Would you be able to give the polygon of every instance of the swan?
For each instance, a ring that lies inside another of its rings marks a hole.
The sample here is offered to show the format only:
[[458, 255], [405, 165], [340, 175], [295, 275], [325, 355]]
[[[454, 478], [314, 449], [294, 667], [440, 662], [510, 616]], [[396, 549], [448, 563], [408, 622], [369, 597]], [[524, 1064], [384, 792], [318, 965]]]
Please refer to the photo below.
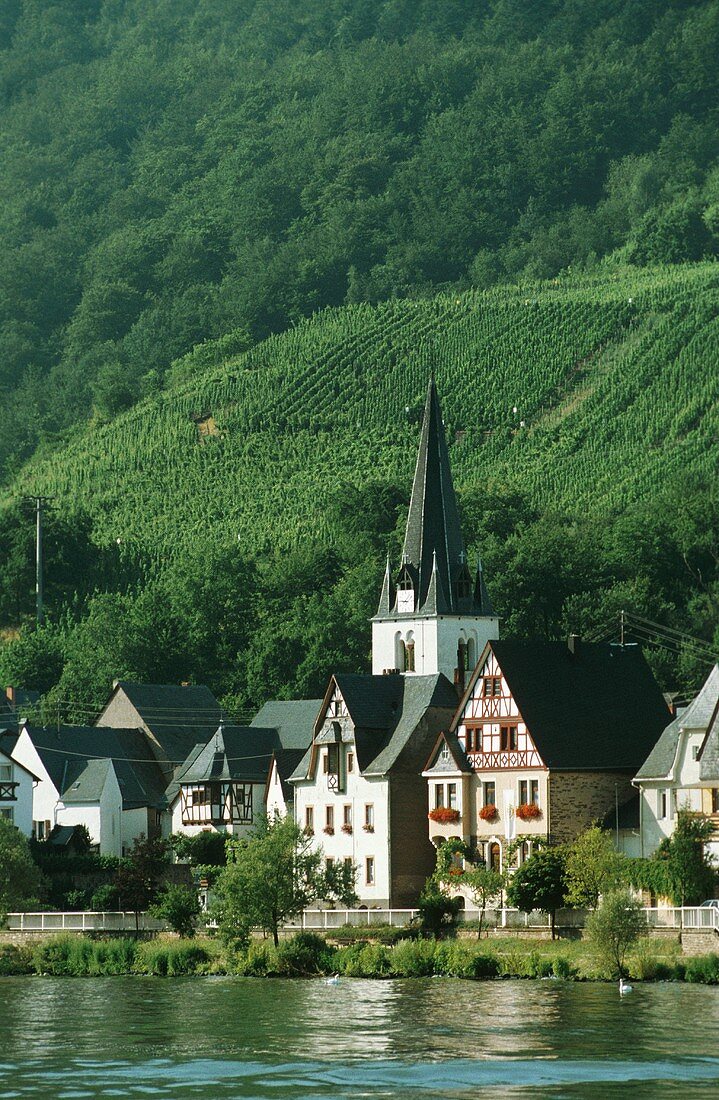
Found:
[[338, 973], [337, 973], [325, 979], [325, 985], [338, 985], [340, 979]]
[[633, 987], [623, 978], [620, 978], [619, 983], [619, 989], [620, 995], [624, 995], [633, 991]]

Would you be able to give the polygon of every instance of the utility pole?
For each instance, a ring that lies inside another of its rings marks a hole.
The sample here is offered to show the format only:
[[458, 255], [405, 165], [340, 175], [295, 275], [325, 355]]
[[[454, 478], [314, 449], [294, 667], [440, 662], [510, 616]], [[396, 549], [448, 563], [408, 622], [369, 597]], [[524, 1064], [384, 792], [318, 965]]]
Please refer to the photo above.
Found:
[[623, 649], [625, 642], [625, 611], [621, 609], [620, 614], [620, 644]]
[[44, 618], [43, 595], [44, 591], [43, 580], [43, 507], [54, 498], [41, 496], [25, 498], [28, 502], [34, 504], [36, 520], [36, 553], [35, 557], [36, 573], [36, 620], [38, 627], [43, 624]]

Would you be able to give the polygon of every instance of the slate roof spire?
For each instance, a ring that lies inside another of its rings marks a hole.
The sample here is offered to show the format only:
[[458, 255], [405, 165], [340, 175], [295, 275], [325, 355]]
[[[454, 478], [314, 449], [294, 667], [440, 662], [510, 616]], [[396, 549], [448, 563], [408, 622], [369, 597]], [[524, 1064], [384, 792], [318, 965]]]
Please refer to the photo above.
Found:
[[[411, 577], [414, 590], [414, 613], [428, 615], [466, 614], [493, 615], [480, 567], [474, 579], [469, 572], [450, 466], [447, 444], [433, 370], [429, 379], [419, 446], [402, 555], [402, 580]], [[387, 571], [378, 610], [378, 618], [397, 615], [394, 587]]]

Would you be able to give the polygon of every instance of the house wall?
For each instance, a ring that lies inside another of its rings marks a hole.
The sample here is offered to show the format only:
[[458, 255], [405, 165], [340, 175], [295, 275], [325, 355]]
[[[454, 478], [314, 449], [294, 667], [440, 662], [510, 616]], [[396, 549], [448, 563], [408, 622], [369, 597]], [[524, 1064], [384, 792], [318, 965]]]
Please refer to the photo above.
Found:
[[196, 823], [190, 823], [184, 824], [182, 818], [182, 800], [179, 794], [173, 801], [170, 808], [171, 829], [172, 833], [182, 832], [187, 835], [195, 835], [203, 831], [221, 832], [234, 836], [245, 836], [250, 833], [260, 817], [265, 811], [264, 799], [265, 789], [265, 784], [251, 784], [252, 790], [252, 821], [247, 823], [232, 823], [228, 821], [221, 825], [214, 824], [209, 820]]
[[4, 781], [18, 784], [14, 791], [14, 796], [12, 800], [0, 800], [0, 810], [10, 809], [12, 823], [27, 837], [32, 836], [33, 809], [33, 777], [11, 757], [0, 752], [0, 766], [10, 769], [10, 779]]
[[35, 774], [40, 781], [34, 786], [32, 798], [32, 821], [51, 822], [50, 829], [56, 824], [56, 810], [59, 800], [59, 794], [46, 769], [26, 730], [22, 729], [13, 751], [13, 757]]
[[273, 766], [266, 789], [266, 807], [265, 812], [270, 819], [277, 815], [283, 817], [288, 813], [288, 808], [283, 791], [282, 786], [276, 764], [273, 764]]
[[139, 807], [130, 809], [123, 809], [121, 817], [121, 843], [123, 855], [130, 851], [135, 841], [141, 837], [147, 837], [158, 835], [158, 830], [150, 829], [148, 814], [154, 814], [155, 810], [150, 810], [146, 807]]
[[122, 856], [122, 799], [114, 768], [110, 767], [99, 801], [91, 803], [58, 803], [56, 814], [56, 823], [62, 825], [71, 825], [82, 824], [87, 827], [93, 844], [99, 845], [100, 855]]
[[632, 793], [631, 775], [625, 773], [592, 771], [552, 771], [549, 780], [549, 830], [551, 842], [562, 843], [570, 841], [595, 821], [603, 819], [606, 814], [615, 807], [617, 796], [621, 805]]
[[397, 619], [372, 621], [372, 674], [381, 675], [385, 669], [397, 668], [397, 636], [405, 643], [410, 635], [415, 647], [415, 675], [429, 675], [440, 671], [453, 683], [456, 666], [459, 639], [470, 642], [474, 663], [478, 659], [487, 641], [499, 637], [499, 620], [493, 617], [443, 616], [424, 618], [407, 616]]
[[671, 769], [667, 776], [655, 779], [636, 781], [640, 791], [640, 812], [641, 854], [647, 858], [654, 853], [664, 839], [672, 835], [675, 827], [678, 810], [686, 808], [699, 813], [703, 811], [703, 794], [700, 788], [700, 762], [694, 758], [705, 737], [705, 729], [687, 729], [680, 732], [675, 758]]

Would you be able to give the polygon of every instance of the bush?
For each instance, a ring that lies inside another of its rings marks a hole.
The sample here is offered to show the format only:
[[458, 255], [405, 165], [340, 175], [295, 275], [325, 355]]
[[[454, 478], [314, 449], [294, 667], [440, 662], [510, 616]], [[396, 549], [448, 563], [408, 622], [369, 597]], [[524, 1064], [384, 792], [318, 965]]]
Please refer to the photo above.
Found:
[[202, 911], [196, 889], [180, 884], [167, 884], [149, 908], [150, 915], [158, 920], [165, 921], [171, 929], [182, 937], [190, 938], [194, 936], [196, 922]]
[[32, 973], [33, 969], [32, 948], [10, 944], [0, 944], [0, 976], [22, 975]]
[[153, 940], [138, 945], [134, 968], [136, 973], [158, 976], [173, 976], [190, 975], [205, 972], [209, 959], [208, 951], [196, 943], [189, 941], [172, 942], [161, 940]]
[[238, 956], [238, 972], [247, 976], [253, 976], [262, 977], [280, 974], [280, 965], [277, 950], [270, 941], [262, 941], [252, 940], [244, 956]]
[[82, 976], [88, 974], [92, 955], [92, 943], [83, 937], [66, 934], [53, 937], [37, 945], [33, 952], [33, 965], [37, 973], [45, 975], [60, 976]]
[[570, 961], [564, 956], [558, 956], [553, 960], [552, 971], [554, 977], [566, 980], [573, 980], [577, 978], [578, 974], [578, 969], [572, 965]]
[[92, 894], [90, 902], [91, 909], [98, 912], [116, 911], [118, 907], [118, 895], [117, 888], [112, 884], [109, 883], [98, 886]]
[[500, 966], [498, 959], [493, 956], [477, 950], [465, 942], [439, 943], [435, 949], [434, 965], [435, 973], [447, 976], [468, 979], [479, 979], [494, 978], [499, 974]]
[[359, 943], [339, 949], [335, 957], [335, 963], [337, 971], [347, 976], [354, 977], [381, 978], [390, 976], [393, 972], [391, 956], [387, 947], [379, 944]]
[[689, 959], [686, 964], [685, 979], [688, 982], [714, 985], [719, 984], [719, 954], [710, 954]]
[[422, 933], [437, 937], [453, 933], [460, 907], [461, 899], [457, 897], [451, 897], [442, 890], [433, 878], [429, 878], [418, 899], [419, 922]]
[[328, 945], [322, 937], [310, 932], [302, 932], [289, 939], [282, 941], [276, 950], [280, 971], [288, 976], [305, 976], [332, 973], [336, 949]]
[[392, 945], [402, 940], [416, 938], [421, 931], [417, 926], [396, 927], [388, 925], [355, 926], [347, 924], [329, 933], [332, 940], [339, 944], [345, 945], [360, 942], [376, 942], [387, 945]]
[[434, 960], [436, 945], [433, 940], [421, 940], [411, 941], [407, 940], [396, 944], [391, 950], [391, 964], [393, 973], [398, 976], [405, 977], [425, 977], [434, 974]]
[[118, 937], [113, 939], [101, 940], [93, 942], [93, 950], [90, 973], [97, 975], [123, 975], [133, 973], [137, 950], [137, 942], [131, 937]]

